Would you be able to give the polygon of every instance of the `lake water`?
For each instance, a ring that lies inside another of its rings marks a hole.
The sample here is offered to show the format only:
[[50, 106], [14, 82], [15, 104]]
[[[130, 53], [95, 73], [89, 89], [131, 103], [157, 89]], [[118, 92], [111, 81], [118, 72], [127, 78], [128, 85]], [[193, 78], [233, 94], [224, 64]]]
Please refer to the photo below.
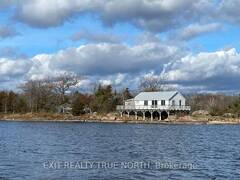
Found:
[[197, 179], [240, 179], [240, 126], [236, 125], [179, 125], [137, 124], [115, 124], [93, 123], [82, 123], [16, 122], [0, 122], [0, 179], [27, 179], [31, 180], [36, 179], [96, 179], [106, 179], [110, 180], [121, 179], [131, 180], [132, 179], [148, 180], [174, 179], [178, 180]]

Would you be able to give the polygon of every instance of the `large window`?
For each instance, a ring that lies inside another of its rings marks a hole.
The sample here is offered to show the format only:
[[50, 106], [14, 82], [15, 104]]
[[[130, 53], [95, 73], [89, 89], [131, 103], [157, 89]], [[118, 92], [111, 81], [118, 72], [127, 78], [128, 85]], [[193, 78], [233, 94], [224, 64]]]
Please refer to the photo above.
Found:
[[183, 101], [179, 100], [179, 106], [182, 106], [182, 102]]
[[144, 106], [148, 106], [148, 101], [146, 100], [144, 100]]
[[152, 100], [152, 106], [157, 106], [158, 102], [157, 104], [157, 100]]
[[172, 106], [175, 106], [175, 100], [172, 100]]
[[161, 100], [161, 106], [165, 106], [165, 100]]
[[152, 100], [152, 107], [157, 107], [157, 100]]

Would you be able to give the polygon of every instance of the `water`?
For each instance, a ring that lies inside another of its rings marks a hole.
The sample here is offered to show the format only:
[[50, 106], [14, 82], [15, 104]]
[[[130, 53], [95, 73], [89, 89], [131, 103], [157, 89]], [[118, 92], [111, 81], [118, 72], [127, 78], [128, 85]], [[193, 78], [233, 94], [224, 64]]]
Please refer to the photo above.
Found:
[[[240, 179], [240, 126], [235, 125], [165, 125], [133, 124], [74, 123], [22, 122], [0, 122], [0, 179], [79, 179], [107, 179], [111, 180], [120, 179], [161, 179], [174, 179], [178, 180], [197, 179]], [[90, 161], [93, 166], [87, 165]], [[131, 166], [133, 161], [136, 166]]]

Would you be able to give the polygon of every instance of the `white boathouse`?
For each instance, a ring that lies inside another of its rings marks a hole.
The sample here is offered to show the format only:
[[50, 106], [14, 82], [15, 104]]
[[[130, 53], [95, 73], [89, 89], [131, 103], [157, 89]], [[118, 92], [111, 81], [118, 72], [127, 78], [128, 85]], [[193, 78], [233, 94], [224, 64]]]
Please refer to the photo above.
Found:
[[142, 117], [144, 121], [147, 117], [151, 119], [151, 121], [156, 120], [162, 120], [167, 119], [170, 113], [179, 112], [188, 113], [190, 110], [190, 106], [186, 106], [186, 100], [184, 96], [178, 91], [162, 91], [158, 92], [142, 92], [138, 94], [135, 98], [129, 99], [124, 102], [124, 105], [118, 105], [117, 108], [117, 112], [118, 110], [121, 114], [122, 117], [124, 113], [128, 115], [128, 116], [133, 115], [135, 115], [135, 118], [138, 119], [138, 116], [142, 116]]

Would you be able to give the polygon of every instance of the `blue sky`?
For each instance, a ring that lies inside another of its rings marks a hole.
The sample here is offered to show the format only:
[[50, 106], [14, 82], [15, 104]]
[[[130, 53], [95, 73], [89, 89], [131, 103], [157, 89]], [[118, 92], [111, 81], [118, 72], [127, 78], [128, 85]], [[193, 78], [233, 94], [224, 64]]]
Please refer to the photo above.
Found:
[[[240, 0], [215, 1], [201, 0], [194, 1], [186, 0], [129, 0], [124, 0], [120, 2], [116, 0], [74, 0], [70, 2], [65, 0], [42, 0], [10, 1], [2, 0], [0, 4], [0, 89], [16, 88], [17, 83], [33, 79], [40, 79], [58, 75], [67, 71], [78, 74], [85, 77], [81, 84], [83, 89], [96, 83], [111, 84], [117, 88], [129, 87], [136, 90], [140, 79], [150, 76], [164, 78], [168, 84], [174, 88], [187, 91], [207, 91], [225, 92], [239, 91], [240, 83], [232, 83], [240, 80], [240, 59], [239, 50], [240, 43], [239, 39], [240, 35], [239, 21], [240, 11]], [[225, 80], [224, 86], [219, 79]]]
[[226, 48], [235, 48], [239, 51], [240, 43], [237, 37], [240, 37], [240, 34], [239, 27], [235, 25], [232, 25], [224, 24], [224, 29], [220, 29], [219, 31], [213, 32], [194, 38], [190, 43], [196, 44], [202, 47], [202, 50], [212, 52], [210, 51], [215, 51], [220, 50]]

